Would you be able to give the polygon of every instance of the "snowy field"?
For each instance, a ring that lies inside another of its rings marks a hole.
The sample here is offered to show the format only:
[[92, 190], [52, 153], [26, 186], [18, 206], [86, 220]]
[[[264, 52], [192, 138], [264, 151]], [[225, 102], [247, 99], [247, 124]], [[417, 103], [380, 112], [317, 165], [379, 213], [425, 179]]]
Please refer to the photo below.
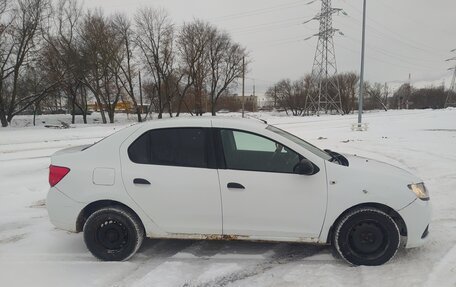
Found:
[[[364, 116], [370, 127], [367, 132], [351, 132], [351, 124], [356, 121], [356, 116], [329, 116], [298, 118], [260, 115], [270, 122], [299, 136], [322, 148], [329, 148], [339, 152], [363, 155], [397, 165], [413, 172], [423, 179], [430, 190], [433, 207], [433, 217], [429, 242], [424, 247], [399, 252], [393, 261], [381, 267], [352, 267], [332, 257], [330, 248], [312, 245], [180, 240], [146, 240], [137, 255], [130, 262], [116, 263], [99, 262], [86, 250], [81, 234], [73, 234], [55, 229], [49, 222], [44, 201], [48, 189], [47, 176], [50, 155], [57, 150], [72, 146], [92, 143], [130, 124], [126, 116], [121, 116], [120, 122], [112, 125], [76, 125], [64, 130], [48, 129], [42, 125], [58, 123], [58, 119], [69, 121], [68, 117], [56, 116], [38, 117], [39, 126], [32, 127], [28, 116], [18, 117], [12, 127], [0, 129], [0, 286], [206, 286], [435, 286], [456, 286], [456, 109], [441, 110], [372, 112]], [[89, 118], [92, 123], [96, 115]]]

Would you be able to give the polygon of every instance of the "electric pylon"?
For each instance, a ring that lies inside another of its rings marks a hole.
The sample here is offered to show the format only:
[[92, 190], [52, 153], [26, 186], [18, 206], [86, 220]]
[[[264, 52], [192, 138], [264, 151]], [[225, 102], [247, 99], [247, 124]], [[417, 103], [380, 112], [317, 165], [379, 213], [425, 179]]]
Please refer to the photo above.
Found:
[[[445, 104], [444, 108], [451, 107], [456, 107], [456, 66], [454, 67], [449, 69], [449, 70], [453, 70], [453, 75], [451, 83], [450, 88]], [[456, 60], [456, 57], [452, 57], [454, 58], [447, 59], [446, 61], [452, 61]], [[455, 52], [456, 50], [456, 49], [454, 49], [450, 52]]]
[[318, 41], [311, 76], [311, 87], [309, 95], [306, 99], [306, 113], [319, 115], [321, 111], [333, 113], [334, 112], [343, 114], [341, 99], [339, 82], [336, 76], [337, 72], [336, 58], [333, 37], [336, 33], [343, 35], [341, 31], [333, 27], [332, 18], [333, 14], [343, 11], [340, 8], [331, 8], [331, 0], [321, 0], [321, 12], [313, 18], [305, 23], [314, 20], [318, 20], [320, 24], [319, 33], [307, 38], [318, 37]]
[[451, 81], [451, 83], [450, 90], [446, 99], [445, 106], [445, 108], [450, 107], [456, 107], [456, 67], [451, 69], [455, 71], [453, 71], [452, 83]]

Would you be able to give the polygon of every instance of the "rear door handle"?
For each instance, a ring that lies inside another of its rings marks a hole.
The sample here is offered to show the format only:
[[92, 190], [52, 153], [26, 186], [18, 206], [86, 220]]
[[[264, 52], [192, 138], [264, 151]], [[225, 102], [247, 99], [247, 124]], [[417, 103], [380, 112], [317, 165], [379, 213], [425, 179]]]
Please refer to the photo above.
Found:
[[151, 184], [148, 180], [140, 178], [135, 178], [133, 181], [134, 184], [145, 185], [149, 185]]
[[242, 184], [231, 182], [227, 184], [227, 187], [230, 189], [245, 189], [245, 188]]

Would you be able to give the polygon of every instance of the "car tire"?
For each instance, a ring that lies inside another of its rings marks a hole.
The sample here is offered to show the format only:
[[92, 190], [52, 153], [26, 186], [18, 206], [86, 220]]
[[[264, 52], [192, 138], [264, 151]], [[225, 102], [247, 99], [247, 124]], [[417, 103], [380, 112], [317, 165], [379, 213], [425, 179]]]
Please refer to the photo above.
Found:
[[97, 258], [104, 261], [125, 261], [132, 257], [137, 251], [141, 245], [144, 238], [144, 228], [139, 218], [126, 208], [114, 206], [100, 209], [90, 215], [84, 225], [83, 231], [85, 244], [91, 253]]
[[354, 265], [378, 266], [387, 262], [393, 258], [397, 251], [400, 245], [400, 232], [396, 223], [391, 216], [380, 210], [373, 208], [358, 208], [343, 216], [338, 222], [335, 227], [332, 240], [334, 251], [347, 262]]

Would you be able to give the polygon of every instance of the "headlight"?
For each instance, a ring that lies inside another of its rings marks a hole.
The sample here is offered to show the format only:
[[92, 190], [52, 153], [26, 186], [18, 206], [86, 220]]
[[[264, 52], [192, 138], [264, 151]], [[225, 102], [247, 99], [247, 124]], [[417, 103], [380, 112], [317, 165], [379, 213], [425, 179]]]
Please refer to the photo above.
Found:
[[425, 183], [419, 183], [415, 184], [412, 184], [408, 185], [408, 188], [416, 194], [416, 196], [422, 200], [427, 201], [430, 199], [429, 194], [424, 184]]

